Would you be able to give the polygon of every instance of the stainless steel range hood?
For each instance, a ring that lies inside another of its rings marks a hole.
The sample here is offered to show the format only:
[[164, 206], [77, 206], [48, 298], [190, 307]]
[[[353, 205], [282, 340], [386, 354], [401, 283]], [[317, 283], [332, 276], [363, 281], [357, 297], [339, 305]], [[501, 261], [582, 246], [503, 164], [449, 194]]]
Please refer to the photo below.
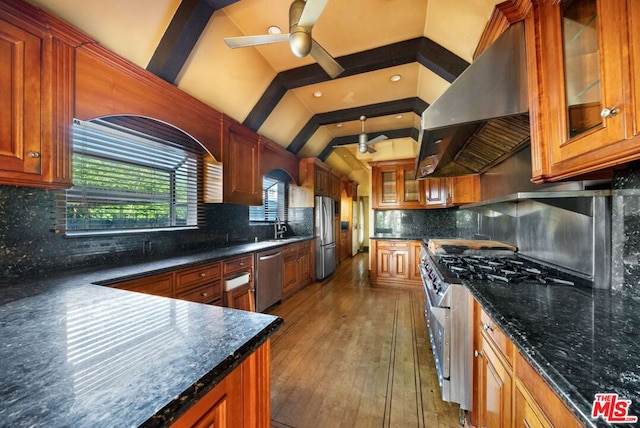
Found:
[[417, 161], [417, 177], [422, 178], [462, 175], [482, 172], [516, 151], [529, 141], [528, 103], [524, 27], [523, 23], [516, 23], [511, 26], [468, 67], [437, 100], [422, 113], [419, 141], [421, 145]]

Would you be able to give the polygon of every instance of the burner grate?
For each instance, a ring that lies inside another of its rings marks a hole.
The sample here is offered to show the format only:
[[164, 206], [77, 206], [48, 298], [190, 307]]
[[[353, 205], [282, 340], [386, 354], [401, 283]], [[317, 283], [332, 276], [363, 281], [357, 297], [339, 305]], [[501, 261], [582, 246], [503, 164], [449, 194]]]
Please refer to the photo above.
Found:
[[561, 274], [555, 270], [529, 261], [507, 257], [484, 257], [479, 255], [469, 256], [456, 256], [448, 255], [439, 257], [438, 262], [443, 264], [456, 278], [472, 280], [485, 280], [515, 284], [529, 283], [545, 285], [550, 284], [576, 285], [574, 281]]

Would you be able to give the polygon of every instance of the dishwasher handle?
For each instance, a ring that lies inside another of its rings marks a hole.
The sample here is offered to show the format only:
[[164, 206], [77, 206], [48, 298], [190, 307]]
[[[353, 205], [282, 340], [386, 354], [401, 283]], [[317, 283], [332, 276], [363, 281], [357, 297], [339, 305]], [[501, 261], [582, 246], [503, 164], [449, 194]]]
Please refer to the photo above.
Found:
[[259, 260], [261, 261], [268, 260], [281, 256], [282, 252], [280, 251], [278, 251], [278, 252], [266, 255], [263, 255], [259, 256]]

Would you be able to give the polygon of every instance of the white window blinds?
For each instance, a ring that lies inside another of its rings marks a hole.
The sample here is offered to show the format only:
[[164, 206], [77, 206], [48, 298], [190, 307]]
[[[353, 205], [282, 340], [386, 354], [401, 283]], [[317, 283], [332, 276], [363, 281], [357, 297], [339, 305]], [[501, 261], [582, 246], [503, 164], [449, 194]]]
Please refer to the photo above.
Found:
[[73, 158], [72, 163], [74, 187], [66, 191], [64, 223], [57, 226], [66, 231], [121, 231], [174, 228], [179, 227], [195, 227], [198, 223], [199, 161], [202, 156], [170, 142], [104, 121], [83, 122], [76, 120], [73, 126]]

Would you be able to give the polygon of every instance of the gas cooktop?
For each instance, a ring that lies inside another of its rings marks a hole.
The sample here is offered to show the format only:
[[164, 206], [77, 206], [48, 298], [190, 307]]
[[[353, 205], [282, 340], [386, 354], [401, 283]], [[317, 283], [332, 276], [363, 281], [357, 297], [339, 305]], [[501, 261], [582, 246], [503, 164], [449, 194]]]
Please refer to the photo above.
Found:
[[519, 284], [529, 283], [546, 285], [551, 284], [577, 286], [589, 286], [589, 281], [565, 271], [524, 258], [515, 254], [505, 256], [479, 255], [438, 255], [432, 256], [439, 265], [453, 277], [469, 280], [485, 280], [502, 283]]

